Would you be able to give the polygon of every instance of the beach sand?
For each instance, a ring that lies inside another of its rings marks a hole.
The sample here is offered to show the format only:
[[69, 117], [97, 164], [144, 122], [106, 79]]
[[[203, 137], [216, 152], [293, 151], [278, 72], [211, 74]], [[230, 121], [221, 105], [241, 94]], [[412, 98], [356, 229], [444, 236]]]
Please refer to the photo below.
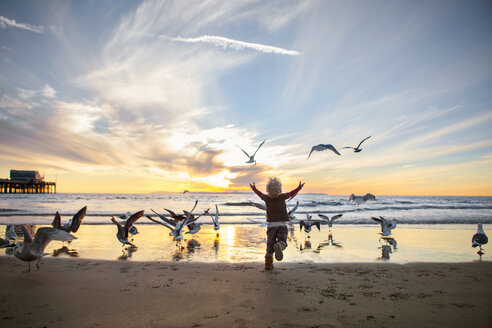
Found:
[[492, 262], [456, 263], [417, 263], [405, 264], [379, 263], [329, 264], [275, 263], [275, 271], [265, 273], [262, 263], [187, 263], [165, 262], [125, 262], [77, 259], [45, 258], [41, 263], [41, 270], [37, 271], [33, 262], [31, 273], [22, 273], [28, 266], [15, 258], [2, 256], [0, 260], [2, 287], [0, 291], [0, 324], [5, 327], [245, 327], [447, 327], [492, 326]]

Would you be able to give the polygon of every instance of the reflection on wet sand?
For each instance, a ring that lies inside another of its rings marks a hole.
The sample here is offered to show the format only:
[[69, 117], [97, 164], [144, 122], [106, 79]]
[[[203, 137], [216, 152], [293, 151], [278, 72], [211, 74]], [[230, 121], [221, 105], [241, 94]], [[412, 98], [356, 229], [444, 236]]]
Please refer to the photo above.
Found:
[[56, 257], [64, 254], [68, 255], [70, 257], [79, 257], [79, 254], [77, 250], [75, 249], [71, 249], [64, 245], [61, 248], [53, 250], [52, 256]]
[[136, 252], [138, 248], [136, 246], [132, 245], [129, 245], [122, 248], [122, 255], [121, 255], [116, 259], [124, 261], [127, 260], [132, 257], [133, 253], [135, 253]]
[[[375, 226], [362, 226], [338, 225], [336, 231], [322, 229], [320, 233], [315, 228], [309, 235], [297, 229], [289, 229], [287, 241], [289, 245], [284, 252], [284, 262], [368, 262], [384, 260], [398, 263], [417, 262], [447, 262], [480, 260], [470, 246], [470, 236], [474, 233], [475, 227], [470, 225], [465, 229], [461, 226], [400, 226], [397, 236], [379, 238], [375, 236], [379, 229]], [[139, 224], [140, 233], [136, 239], [138, 243], [138, 253], [136, 247], [122, 248], [118, 240], [114, 237], [115, 233], [113, 225], [87, 225], [78, 231], [77, 238], [70, 244], [54, 241], [48, 245], [45, 252], [62, 258], [75, 257], [90, 259], [153, 261], [187, 261], [210, 262], [220, 261], [229, 262], [260, 262], [264, 259], [266, 240], [266, 229], [253, 225], [222, 225], [219, 237], [211, 224], [203, 227], [194, 239], [189, 233], [178, 245], [169, 234], [153, 224]], [[0, 249], [0, 255], [11, 256], [13, 248]], [[491, 254], [483, 254], [481, 259], [488, 262], [492, 259]], [[5, 234], [6, 226], [2, 225], [0, 229], [0, 235]], [[31, 226], [30, 229], [34, 235], [39, 226]], [[24, 237], [18, 236], [15, 241], [20, 243]], [[411, 247], [403, 247], [399, 245], [411, 245]]]
[[320, 243], [316, 249], [313, 251], [316, 253], [320, 253], [320, 251], [324, 248], [329, 246], [333, 246], [339, 248], [343, 248], [343, 247], [340, 243], [336, 242], [334, 242], [332, 233], [329, 233], [328, 238], [329, 239], [325, 241]]
[[[378, 249], [381, 249], [381, 257], [378, 257], [377, 260], [389, 260], [390, 258], [390, 254], [397, 250], [397, 240], [391, 237], [382, 237], [378, 239], [381, 245]], [[383, 242], [380, 241], [382, 240]]]

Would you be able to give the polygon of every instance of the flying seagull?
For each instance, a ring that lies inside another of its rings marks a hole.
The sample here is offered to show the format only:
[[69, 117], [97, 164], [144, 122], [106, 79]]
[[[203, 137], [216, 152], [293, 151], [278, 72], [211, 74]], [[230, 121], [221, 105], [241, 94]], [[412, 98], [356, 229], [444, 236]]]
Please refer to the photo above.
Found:
[[251, 157], [247, 152], [237, 145], [236, 146], [243, 151], [243, 153], [250, 159], [244, 163], [246, 163], [250, 164], [254, 163], [253, 166], [256, 165], [256, 160], [254, 158], [257, 152], [260, 148], [265, 142], [267, 140], [264, 140], [258, 147]]
[[48, 255], [43, 251], [52, 240], [65, 241], [70, 241], [78, 238], [65, 231], [56, 228], [44, 227], [39, 228], [36, 233], [34, 238], [34, 240], [26, 225], [21, 225], [25, 241], [17, 243], [14, 249], [14, 256], [23, 261], [28, 261], [28, 270], [25, 272], [30, 272], [30, 261], [38, 260], [35, 265], [39, 271], [39, 263], [43, 255]]
[[488, 243], [488, 238], [485, 233], [483, 229], [482, 223], [478, 223], [477, 232], [477, 233], [473, 235], [472, 240], [472, 247], [477, 247], [478, 245], [480, 249], [477, 253], [481, 256], [483, 254], [482, 249], [482, 245], [484, 245]]
[[358, 152], [362, 151], [362, 148], [360, 148], [361, 144], [366, 140], [372, 136], [369, 136], [367, 137], [360, 142], [358, 146], [354, 148], [355, 147], [343, 147], [340, 149], [344, 149], [349, 148], [354, 150], [354, 152]]
[[350, 201], [354, 202], [357, 205], [364, 203], [369, 200], [376, 200], [376, 197], [373, 195], [369, 193], [365, 194], [367, 195], [361, 196], [357, 196], [353, 194], [350, 195], [349, 200]]
[[66, 232], [70, 232], [74, 233], [78, 231], [79, 228], [83, 218], [85, 217], [87, 209], [87, 206], [85, 206], [79, 210], [67, 224], [61, 224], [61, 217], [59, 213], [60, 212], [56, 212], [54, 219], [52, 222], [52, 226], [57, 229], [62, 230]]
[[313, 146], [309, 154], [308, 159], [309, 159], [313, 151], [320, 151], [329, 150], [333, 151], [336, 154], [340, 156], [340, 154], [334, 146], [330, 144], [318, 144], [320, 145]]
[[136, 247], [128, 240], [129, 235], [129, 231], [133, 224], [144, 214], [144, 210], [135, 213], [128, 218], [123, 226], [113, 217], [112, 216], [111, 221], [116, 225], [118, 230], [117, 235], [116, 235], [118, 240], [124, 245], [126, 245], [125, 244]]
[[327, 216], [322, 214], [318, 214], [318, 216], [327, 221], [329, 227], [331, 228], [334, 220], [341, 218], [343, 214], [340, 214], [330, 217]]
[[396, 228], [397, 223], [396, 220], [392, 220], [390, 221], [385, 219], [381, 216], [378, 218], [374, 217], [370, 217], [375, 221], [378, 222], [381, 226], [381, 233], [379, 233], [383, 236], [389, 236], [391, 233], [392, 229]]
[[300, 230], [304, 229], [306, 233], [310, 233], [311, 229], [313, 225], [317, 227], [320, 232], [320, 221], [316, 220], [311, 220], [312, 216], [308, 213], [306, 215], [307, 220], [300, 220]]

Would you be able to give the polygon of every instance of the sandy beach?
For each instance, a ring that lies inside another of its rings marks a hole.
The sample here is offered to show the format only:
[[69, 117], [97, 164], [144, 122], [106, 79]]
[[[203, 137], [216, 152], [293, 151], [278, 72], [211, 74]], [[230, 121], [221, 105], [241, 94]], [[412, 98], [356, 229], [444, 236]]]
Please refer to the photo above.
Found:
[[22, 273], [28, 265], [12, 257], [0, 257], [2, 287], [0, 293], [0, 323], [10, 327], [266, 327], [436, 327], [440, 326], [455, 327], [488, 326], [492, 323], [492, 282], [492, 262], [456, 263], [415, 263], [402, 265], [388, 263], [310, 264], [276, 263], [275, 271], [265, 272], [261, 263], [187, 263], [165, 262], [123, 262], [76, 259], [45, 258], [41, 263], [41, 271], [36, 271], [34, 264], [31, 273]]

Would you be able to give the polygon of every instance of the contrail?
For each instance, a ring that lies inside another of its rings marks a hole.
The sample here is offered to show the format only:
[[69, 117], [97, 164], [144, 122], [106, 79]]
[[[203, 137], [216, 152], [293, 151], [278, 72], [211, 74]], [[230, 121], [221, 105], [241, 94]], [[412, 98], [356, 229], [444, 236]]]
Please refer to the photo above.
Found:
[[300, 54], [300, 52], [294, 50], [290, 50], [277, 47], [260, 44], [241, 41], [218, 36], [208, 35], [198, 37], [194, 38], [183, 38], [179, 37], [173, 38], [172, 37], [160, 36], [160, 38], [183, 42], [192, 43], [208, 43], [220, 47], [224, 49], [230, 48], [238, 50], [247, 49], [245, 48], [252, 49], [262, 52], [278, 54], [296, 56]]

